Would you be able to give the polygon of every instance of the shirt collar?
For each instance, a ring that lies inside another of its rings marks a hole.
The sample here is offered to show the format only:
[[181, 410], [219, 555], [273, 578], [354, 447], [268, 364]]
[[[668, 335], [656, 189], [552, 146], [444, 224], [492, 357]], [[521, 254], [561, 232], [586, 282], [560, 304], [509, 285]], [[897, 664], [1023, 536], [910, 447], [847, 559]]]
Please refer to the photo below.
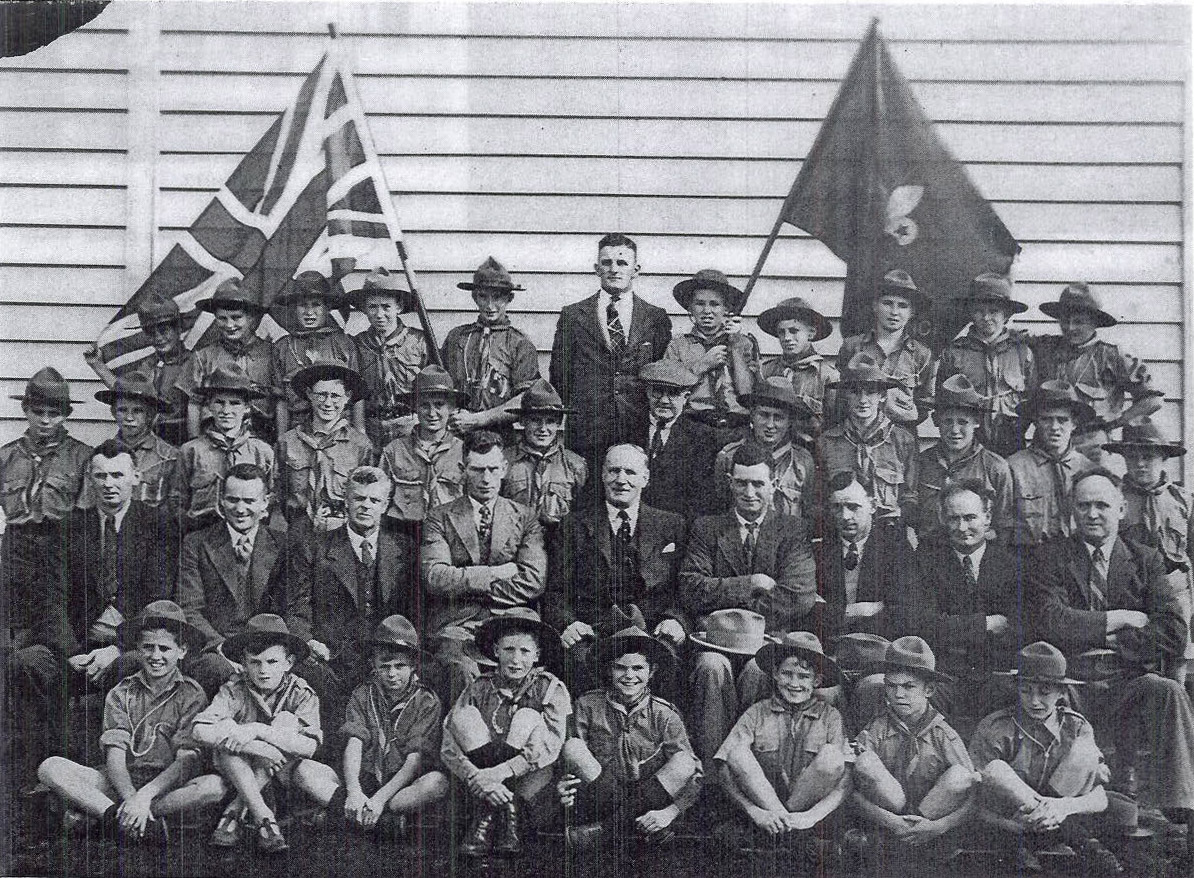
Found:
[[781, 353], [780, 361], [785, 365], [794, 368], [810, 368], [815, 366], [824, 359], [822, 355], [811, 347], [803, 354], [790, 357]]
[[968, 557], [972, 559], [976, 575], [981, 566], [987, 544], [985, 540], [975, 551], [967, 555], [959, 552], [951, 548], [951, 550], [958, 559], [960, 563], [964, 563], [964, 558]]
[[628, 706], [624, 704], [607, 688], [604, 692], [607, 703], [612, 709], [625, 715], [629, 716], [644, 709], [650, 702], [652, 698], [649, 685], [644, 691], [641, 697], [633, 704]]
[[[860, 556], [863, 552], [866, 545], [873, 530], [864, 537], [853, 541]], [[843, 556], [846, 552], [852, 542], [848, 539], [839, 536], [840, 544]]]
[[754, 526], [756, 532], [756, 536], [767, 516], [766, 512], [757, 519], [753, 521], [749, 521], [741, 516], [735, 508], [734, 515], [737, 521], [740, 535], [745, 537], [748, 527]]
[[801, 707], [792, 707], [777, 694], [773, 694], [767, 702], [770, 710], [774, 713], [793, 713], [812, 718], [820, 718], [824, 712], [825, 703], [815, 695]]
[[373, 552], [375, 558], [379, 533], [379, 529], [375, 530], [369, 535], [362, 535], [358, 533], [349, 525], [345, 523], [345, 530], [356, 557], [360, 561], [362, 553], [361, 546], [366, 542], [368, 542]]
[[1088, 554], [1093, 559], [1093, 554], [1096, 548], [1102, 549], [1104, 559], [1103, 563], [1108, 563], [1117, 537], [1113, 537], [1096, 547], [1082, 539], [1082, 543]]
[[[915, 341], [907, 327], [902, 333], [900, 342], [897, 347], [905, 350], [912, 351]], [[872, 329], [867, 332], [865, 339], [866, 341], [877, 346], [882, 352], [882, 349], [878, 342], [876, 329]]]
[[243, 538], [248, 538], [250, 553], [255, 545], [256, 538], [260, 527], [260, 523], [256, 525], [249, 531], [243, 534], [236, 530], [226, 523], [227, 528], [231, 542], [234, 546]]
[[[181, 672], [177, 665], [163, 679], [159, 692], [164, 692], [168, 691], [178, 684], [182, 678]], [[141, 669], [131, 676], [146, 690], [151, 693], [155, 691], [153, 683], [143, 669]]]
[[[607, 517], [615, 534], [620, 529], [620, 522], [619, 515], [622, 509], [605, 502]], [[632, 534], [636, 532], [641, 500], [641, 498], [625, 509], [628, 515]]]
[[101, 528], [105, 518], [113, 518], [116, 531], [119, 533], [121, 529], [123, 520], [127, 513], [131, 505], [131, 498], [122, 508], [116, 511], [113, 515], [109, 515], [99, 506], [96, 507], [99, 512], [101, 520]]
[[492, 522], [493, 513], [495, 509], [496, 501], [496, 497], [487, 503], [482, 503], [478, 501], [470, 495], [466, 495], [472, 507], [475, 518], [479, 520], [482, 507], [488, 507]]

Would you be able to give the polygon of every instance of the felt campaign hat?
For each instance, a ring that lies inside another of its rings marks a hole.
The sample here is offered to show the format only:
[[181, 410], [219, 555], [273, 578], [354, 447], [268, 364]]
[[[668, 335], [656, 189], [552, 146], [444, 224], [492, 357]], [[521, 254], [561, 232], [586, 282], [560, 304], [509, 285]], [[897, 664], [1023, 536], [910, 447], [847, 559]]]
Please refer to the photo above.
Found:
[[1018, 654], [1018, 667], [1013, 670], [994, 672], [1001, 676], [1012, 677], [1019, 681], [1047, 683], [1058, 685], [1082, 685], [1083, 681], [1067, 677], [1067, 659], [1060, 649], [1045, 641], [1037, 641], [1022, 648]]
[[897, 382], [884, 372], [880, 365], [875, 359], [865, 352], [856, 353], [841, 371], [840, 376], [837, 380], [825, 383], [827, 387], [837, 386], [844, 387], [877, 387], [883, 389], [888, 389], [898, 386]]
[[968, 293], [953, 300], [960, 307], [969, 307], [979, 304], [992, 304], [1000, 306], [1008, 315], [1026, 312], [1029, 306], [1012, 298], [1013, 284], [1011, 278], [1005, 275], [992, 272], [984, 272], [971, 281]]
[[755, 657], [760, 668], [769, 675], [773, 674], [786, 658], [795, 656], [809, 661], [823, 678], [822, 687], [835, 686], [840, 680], [840, 672], [836, 661], [825, 654], [819, 638], [814, 633], [803, 631], [788, 632], [777, 642], [768, 642], [761, 647]]
[[417, 405], [418, 398], [422, 395], [437, 393], [442, 393], [455, 400], [457, 405], [466, 405], [468, 398], [467, 393], [458, 390], [451, 376], [443, 367], [433, 364], [429, 364], [416, 375], [411, 392], [400, 395], [399, 400], [412, 409]]
[[499, 262], [490, 255], [474, 272], [472, 282], [461, 282], [457, 284], [457, 288], [470, 291], [487, 290], [511, 294], [516, 291], [522, 291], [526, 288], [514, 283], [508, 270]]
[[1118, 320], [1103, 308], [1100, 299], [1092, 289], [1085, 282], [1074, 282], [1063, 288], [1058, 300], [1044, 303], [1040, 306], [1040, 310], [1047, 315], [1056, 319], [1065, 314], [1077, 311], [1083, 311], [1091, 314], [1097, 327], [1104, 328], [1116, 325]]
[[118, 399], [131, 399], [143, 402], [158, 410], [165, 408], [167, 404], [158, 394], [150, 381], [140, 373], [134, 372], [127, 375], [118, 376], [112, 388], [107, 388], [97, 391], [94, 395], [96, 400], [110, 406], [115, 405]]
[[934, 409], [938, 412], [949, 409], [961, 409], [980, 415], [989, 414], [992, 410], [989, 400], [978, 392], [966, 375], [959, 373], [949, 377], [943, 382], [933, 398], [925, 401], [925, 406]]
[[514, 410], [515, 414], [522, 416], [533, 414], [567, 414], [574, 411], [565, 406], [562, 399], [550, 382], [542, 378], [538, 378], [523, 393], [519, 408]]
[[910, 274], [906, 270], [896, 269], [885, 273], [875, 288], [874, 299], [890, 294], [896, 294], [909, 300], [917, 314], [921, 314], [931, 309], [932, 301], [929, 296], [918, 288]]
[[224, 641], [222, 645], [222, 653], [231, 661], [237, 661], [247, 649], [255, 653], [273, 645], [282, 645], [295, 656], [296, 664], [304, 660], [308, 655], [310, 650], [306, 642], [296, 635], [291, 633], [284, 619], [279, 614], [263, 613], [251, 617], [247, 622], [244, 630]]
[[535, 636], [539, 645], [541, 664], [551, 670], [561, 670], [563, 666], [563, 644], [559, 633], [541, 620], [537, 611], [524, 607], [513, 607], [487, 620], [476, 629], [474, 639], [477, 651], [484, 657], [493, 660], [494, 647], [503, 636], [513, 633], [528, 633]]
[[803, 297], [790, 297], [765, 310], [759, 315], [757, 322], [760, 329], [770, 335], [777, 336], [779, 323], [784, 320], [795, 319], [812, 326], [814, 330], [812, 341], [818, 341], [828, 337], [832, 331], [832, 325], [826, 317], [816, 310]]
[[295, 392], [300, 396], [320, 381], [338, 379], [342, 381], [352, 401], [362, 399], [367, 393], [367, 388], [363, 379], [358, 371], [341, 362], [321, 361], [299, 369], [290, 375], [289, 381]]
[[777, 377], [756, 382], [752, 392], [741, 396], [739, 400], [742, 405], [748, 408], [763, 406], [778, 408], [788, 411], [793, 417], [804, 420], [810, 420], [815, 414], [804, 400], [795, 393], [789, 381]]
[[55, 368], [47, 366], [39, 370], [28, 380], [24, 393], [20, 395], [11, 395], [10, 398], [29, 405], [49, 405], [58, 407], [69, 415], [72, 405], [80, 403], [70, 398], [69, 384]]
[[952, 681], [952, 676], [936, 670], [936, 660], [933, 651], [924, 639], [914, 635], [897, 638], [888, 646], [883, 659], [875, 670], [879, 672], [907, 672], [932, 681]]
[[644, 383], [684, 390], [693, 388], [699, 381], [699, 377], [684, 365], [674, 360], [665, 360], [661, 359], [644, 365], [639, 371], [639, 377]]
[[381, 647], [398, 650], [404, 650], [422, 657], [423, 652], [417, 630], [407, 617], [399, 614], [395, 614], [387, 617], [380, 622], [374, 630], [368, 642], [370, 646]]
[[202, 631], [188, 622], [184, 610], [175, 602], [168, 600], [158, 600], [147, 604], [133, 620], [123, 623], [122, 627], [126, 627], [131, 638], [137, 638], [141, 631], [150, 628], [159, 628], [172, 631], [182, 644], [193, 650], [202, 649], [206, 639]]
[[384, 295], [393, 298], [403, 313], [416, 309], [417, 297], [407, 286], [402, 276], [391, 272], [381, 266], [369, 274], [360, 288], [346, 294], [346, 301], [353, 308], [364, 313], [366, 300], [369, 295]]
[[1187, 450], [1183, 444], [1167, 439], [1151, 419], [1146, 417], [1122, 427], [1121, 440], [1102, 444], [1102, 448], [1107, 451], [1119, 453], [1132, 448], [1151, 448], [1157, 450], [1166, 458], [1185, 455]]
[[767, 641], [764, 616], [752, 611], [741, 609], [725, 609], [712, 612], [705, 619], [702, 629], [690, 635], [690, 641], [703, 648], [734, 655], [755, 655]]
[[259, 294], [245, 290], [240, 281], [229, 278], [220, 283], [211, 297], [200, 301], [195, 305], [198, 309], [214, 314], [216, 310], [221, 308], [234, 309], [241, 309], [259, 316], [265, 314], [268, 309], [262, 304]]
[[229, 392], [239, 394], [250, 400], [268, 395], [258, 388], [239, 364], [235, 363], [228, 363], [217, 366], [204, 381], [197, 395], [204, 398], [216, 392]]
[[661, 640], [650, 635], [645, 629], [645, 625], [632, 625], [622, 628], [611, 635], [598, 641], [593, 652], [593, 659], [600, 678], [604, 676], [605, 670], [616, 659], [628, 653], [638, 653], [646, 656], [651, 665], [657, 673], [670, 674], [674, 672], [677, 659], [672, 648]]
[[290, 305], [301, 299], [313, 297], [322, 299], [329, 309], [341, 309], [347, 307], [347, 302], [338, 284], [330, 280], [317, 271], [304, 271], [292, 279], [283, 292], [274, 299], [275, 305]]
[[1054, 407], [1068, 407], [1077, 422], [1081, 423], [1091, 420], [1095, 417], [1094, 408], [1079, 398], [1075, 386], [1060, 378], [1041, 382], [1037, 390], [1026, 400], [1019, 404], [1017, 410], [1020, 415], [1032, 420], [1043, 410]]
[[674, 298], [685, 310], [689, 310], [694, 293], [700, 289], [714, 290], [723, 296], [727, 312], [738, 314], [745, 299], [743, 291], [732, 285], [724, 273], [715, 269], [701, 269], [690, 278], [680, 282], [673, 289]]
[[182, 316], [178, 304], [172, 299], [155, 292], [146, 297], [137, 305], [137, 314], [142, 329], [147, 329], [152, 326], [164, 323], [174, 323], [181, 322]]

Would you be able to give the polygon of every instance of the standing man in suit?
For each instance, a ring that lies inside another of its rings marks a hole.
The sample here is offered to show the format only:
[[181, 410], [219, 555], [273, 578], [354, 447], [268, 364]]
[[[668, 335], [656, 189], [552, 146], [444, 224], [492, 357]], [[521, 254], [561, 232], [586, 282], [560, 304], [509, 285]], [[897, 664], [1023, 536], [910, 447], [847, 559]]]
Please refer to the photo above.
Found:
[[550, 364], [550, 380], [574, 413], [568, 422], [567, 445], [585, 458], [592, 472], [598, 471], [606, 449], [613, 444], [638, 441], [646, 433], [647, 399], [638, 374], [641, 367], [662, 357], [671, 339], [671, 322], [665, 311], [634, 294], [634, 281], [640, 270], [635, 242], [622, 234], [608, 234], [599, 241], [595, 269], [602, 289], [596, 294], [562, 309], [555, 333]]
[[709, 490], [717, 447], [714, 429], [694, 418], [683, 417], [689, 397], [699, 378], [686, 367], [674, 360], [662, 360], [645, 365], [638, 374], [646, 386], [650, 412], [650, 421], [643, 448], [647, 449], [650, 478], [643, 492], [643, 500], [655, 508], [679, 514], [688, 521], [713, 511], [715, 506]]
[[284, 536], [267, 527], [271, 499], [265, 471], [254, 464], [244, 463], [232, 466], [222, 482], [220, 498], [221, 520], [205, 529], [192, 532], [184, 538], [178, 584], [178, 603], [186, 613], [187, 621], [205, 636], [204, 649], [187, 657], [186, 672], [202, 686], [210, 699], [236, 670], [219, 647], [226, 638], [242, 632], [250, 617], [274, 609], [268, 604], [277, 560], [284, 552]]
[[[643, 500], [650, 476], [644, 450], [634, 445], [614, 445], [607, 451], [602, 469], [603, 501], [572, 512], [561, 524], [560, 538], [550, 553], [550, 591], [545, 600], [545, 621], [561, 633], [573, 675], [582, 674], [590, 689], [600, 684], [582, 658], [596, 639], [611, 636], [618, 630], [619, 619], [629, 618], [637, 607], [649, 632], [676, 648], [687, 638], [688, 621], [680, 606], [677, 581], [684, 545], [685, 521], [678, 515], [651, 507]], [[569, 679], [570, 690], [587, 691]]]
[[[795, 630], [821, 631], [820, 605], [816, 601], [815, 567], [805, 528], [801, 520], [779, 514], [772, 508], [773, 460], [767, 450], [752, 441], [735, 450], [729, 475], [734, 506], [729, 512], [698, 519], [692, 528], [680, 573], [681, 603], [700, 629], [706, 616], [718, 610], [737, 608], [756, 612], [764, 616], [766, 632], [780, 635]], [[751, 695], [763, 695], [767, 678], [752, 660], [741, 668], [734, 667], [726, 654], [706, 649], [695, 656], [690, 677], [692, 731], [701, 759], [713, 757]]]
[[515, 607], [529, 607], [541, 597], [545, 586], [546, 556], [538, 511], [498, 495], [508, 467], [501, 436], [488, 430], [475, 430], [464, 438], [464, 495], [431, 511], [425, 521], [421, 554], [422, 579], [427, 604], [425, 629], [439, 636], [440, 693], [452, 701], [479, 676], [478, 657], [472, 643], [472, 632], [487, 620]]
[[[1194, 820], [1194, 711], [1182, 686], [1172, 678], [1178, 662], [1182, 661], [1189, 632], [1177, 587], [1166, 577], [1164, 559], [1157, 550], [1118, 536], [1126, 505], [1118, 478], [1103, 468], [1094, 468], [1075, 478], [1071, 502], [1075, 523], [1074, 535], [1050, 540], [1034, 550], [1029, 576], [1031, 617], [1038, 622], [1037, 635], [1074, 657], [1094, 648], [1114, 651], [1109, 666], [1090, 668], [1086, 662], [1070, 660], [1076, 676], [1090, 681], [1081, 694], [1088, 700], [1082, 712], [1094, 723], [1097, 737], [1115, 743], [1111, 788], [1132, 798], [1137, 792], [1135, 761], [1142, 745], [1151, 747], [1156, 777], [1166, 780], [1153, 786], [1153, 806], [1180, 812], [1192, 831]], [[1189, 874], [1194, 843], [1189, 839], [1183, 874]]]

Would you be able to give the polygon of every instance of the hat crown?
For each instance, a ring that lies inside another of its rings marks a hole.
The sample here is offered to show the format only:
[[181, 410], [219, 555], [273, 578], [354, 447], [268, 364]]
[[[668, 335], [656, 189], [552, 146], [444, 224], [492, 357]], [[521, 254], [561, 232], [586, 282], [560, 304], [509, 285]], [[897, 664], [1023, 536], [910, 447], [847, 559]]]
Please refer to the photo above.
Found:
[[1124, 425], [1121, 434], [1121, 442], [1125, 444], [1156, 445], [1163, 446], [1176, 445], [1177, 443], [1166, 438], [1150, 417], [1146, 417]]
[[435, 392], [456, 393], [456, 387], [450, 374], [441, 366], [431, 364], [422, 369], [415, 378], [413, 385], [414, 394], [426, 394]]
[[992, 297], [1010, 300], [1012, 295], [1012, 281], [1008, 276], [992, 272], [984, 272], [973, 279], [970, 284], [970, 292], [972, 297]]
[[934, 401], [935, 408], [939, 410], [952, 407], [987, 410], [989, 401], [974, 386], [966, 375], [958, 373], [943, 381]]
[[138, 317], [142, 323], [179, 319], [181, 315], [179, 307], [173, 299], [163, 296], [159, 293], [155, 292], [146, 297], [137, 307]]
[[801, 631], [786, 632], [779, 642], [780, 647], [796, 648], [823, 655], [825, 654], [820, 640], [813, 632]]
[[1063, 288], [1058, 301], [1061, 306], [1068, 309], [1103, 310], [1101, 303], [1096, 293], [1084, 282], [1074, 282]]
[[705, 642], [728, 649], [758, 648], [763, 644], [765, 633], [765, 620], [763, 616], [752, 611], [741, 609], [726, 609], [715, 611], [707, 616], [702, 637]]
[[398, 293], [405, 294], [409, 293], [400, 275], [391, 272], [383, 267], [378, 267], [367, 276], [361, 288], [363, 292], [378, 291], [389, 293]]
[[488, 256], [486, 260], [473, 272], [473, 284], [478, 287], [505, 289], [509, 290], [515, 288], [510, 273], [501, 263], [492, 256]]
[[762, 405], [771, 405], [788, 410], [801, 417], [811, 417], [812, 413], [806, 402], [799, 397], [793, 389], [790, 382], [780, 377], [772, 377], [756, 383], [754, 388], [750, 394], [745, 396], [742, 401], [750, 408]]
[[828, 337], [832, 332], [832, 327], [829, 321], [804, 298], [798, 296], [785, 299], [760, 313], [756, 322], [761, 330], [774, 336], [778, 336], [778, 324], [785, 320], [795, 319], [813, 328], [812, 342]]
[[710, 282], [721, 285], [731, 285], [728, 280], [727, 276], [720, 270], [712, 268], [705, 268], [697, 271], [693, 276], [693, 280], [698, 282]]
[[137, 622], [140, 627], [148, 620], [154, 618], [166, 619], [180, 624], [187, 622], [185, 611], [176, 603], [170, 600], [163, 599], [154, 601], [146, 605], [137, 616]]
[[886, 384], [890, 384], [890, 378], [883, 370], [880, 364], [869, 354], [865, 352], [858, 352], [850, 359], [841, 373], [842, 380], [858, 383], [864, 383], [868, 382]]
[[654, 384], [680, 388], [690, 388], [696, 385], [700, 379], [692, 371], [678, 361], [661, 359], [644, 365], [639, 372], [640, 380], [648, 384]]
[[563, 399], [547, 379], [537, 378], [524, 392], [521, 405], [523, 410], [540, 409], [563, 409]]
[[254, 635], [271, 635], [290, 636], [291, 633], [284, 618], [279, 615], [270, 613], [263, 613], [252, 616], [247, 622], [244, 633]]
[[1022, 648], [1019, 653], [1019, 669], [1018, 676], [1022, 679], [1055, 679], [1059, 681], [1065, 679], [1067, 671], [1067, 659], [1060, 649], [1045, 641], [1038, 641]]
[[914, 671], [936, 672], [936, 660], [933, 651], [924, 639], [914, 635], [909, 635], [897, 639], [888, 646], [884, 660], [886, 664]]
[[906, 270], [896, 269], [885, 273], [880, 284], [880, 291], [918, 293], [919, 290], [910, 274]]
[[414, 649], [420, 649], [420, 641], [417, 631], [412, 623], [404, 616], [396, 614], [387, 617], [380, 622], [374, 632], [372, 642], [376, 644]]
[[252, 387], [252, 382], [248, 375], [240, 364], [235, 362], [227, 362], [215, 367], [203, 384], [203, 388], [250, 391]]
[[164, 402], [149, 379], [142, 373], [134, 371], [117, 377], [111, 389], [106, 388], [95, 393], [95, 399], [113, 406], [118, 399], [139, 399], [150, 403], [156, 407], [161, 407]]
[[26, 391], [26, 397], [32, 400], [37, 399], [46, 400], [54, 402], [69, 401], [69, 385], [60, 372], [51, 366], [46, 366], [34, 373], [27, 382]]

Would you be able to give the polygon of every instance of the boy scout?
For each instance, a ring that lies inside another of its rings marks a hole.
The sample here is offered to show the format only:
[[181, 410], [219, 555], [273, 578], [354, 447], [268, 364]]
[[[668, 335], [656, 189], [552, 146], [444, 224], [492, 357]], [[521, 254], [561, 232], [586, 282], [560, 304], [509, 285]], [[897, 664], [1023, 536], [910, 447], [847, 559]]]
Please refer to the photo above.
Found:
[[[348, 307], [341, 291], [317, 271], [305, 271], [292, 280], [285, 292], [274, 299], [276, 307], [291, 307], [293, 312], [289, 334], [273, 342], [274, 393], [276, 400], [276, 433], [280, 438], [289, 428], [305, 423], [311, 413], [311, 405], [302, 392], [294, 387], [291, 379], [298, 371], [315, 363], [338, 363], [356, 372], [358, 365], [358, 353], [356, 345], [333, 320], [331, 314], [333, 310], [345, 311]], [[352, 425], [359, 430], [364, 430], [364, 394], [356, 396], [350, 412]]]
[[476, 322], [455, 327], [449, 331], [442, 348], [443, 365], [466, 397], [462, 406], [452, 416], [451, 425], [458, 433], [473, 429], [498, 429], [514, 421], [513, 407], [522, 392], [539, 377], [537, 349], [525, 334], [511, 325], [506, 312], [516, 293], [526, 288], [514, 283], [503, 265], [491, 256], [475, 270], [472, 282], [458, 282], [457, 287], [471, 292], [479, 313]]
[[764, 359], [760, 371], [761, 379], [782, 378], [789, 382], [793, 391], [808, 407], [813, 414], [813, 425], [815, 434], [826, 424], [836, 421], [839, 416], [836, 391], [828, 386], [839, 378], [839, 373], [832, 363], [815, 350], [813, 344], [830, 336], [832, 329], [831, 322], [801, 297], [793, 297], [763, 311], [757, 320], [760, 330], [779, 339], [781, 355]]
[[225, 791], [218, 775], [199, 775], [200, 753], [190, 735], [192, 721], [208, 702], [199, 684], [179, 671], [179, 663], [190, 649], [200, 649], [203, 635], [187, 623], [182, 609], [168, 599], [148, 603], [130, 627], [141, 661], [141, 669], [117, 683], [106, 695], [100, 744], [105, 750], [105, 767], [91, 768], [57, 756], [45, 760], [39, 769], [39, 779], [66, 803], [65, 824], [79, 824], [89, 817], [102, 819], [105, 830], [136, 839], [150, 836], [165, 840], [165, 816], [218, 803]]
[[365, 430], [375, 447], [381, 448], [400, 436], [408, 435], [416, 421], [403, 401], [412, 389], [419, 372], [431, 362], [430, 350], [424, 331], [405, 324], [400, 315], [417, 308], [416, 294], [406, 289], [397, 276], [380, 267], [368, 276], [360, 289], [347, 295], [348, 304], [368, 317], [369, 328], [353, 337], [357, 345], [359, 368], [367, 389], [365, 404]]
[[518, 407], [514, 411], [522, 426], [521, 435], [517, 445], [507, 448], [508, 472], [502, 486], [502, 496], [538, 510], [540, 523], [546, 526], [557, 524], [570, 512], [587, 480], [588, 468], [583, 458], [563, 446], [562, 433], [565, 419], [569, 411], [551, 384], [543, 379], [536, 379], [524, 392]]
[[964, 375], [982, 398], [988, 402], [988, 411], [984, 412], [981, 426], [984, 445], [1003, 458], [1021, 449], [1028, 423], [1020, 418], [1018, 407], [1035, 389], [1037, 383], [1036, 364], [1026, 330], [1008, 330], [1007, 323], [1012, 316], [1028, 310], [1027, 305], [1012, 298], [1012, 280], [1005, 275], [984, 272], [971, 282], [968, 295], [952, 300], [957, 308], [969, 309], [970, 329], [966, 334], [953, 340], [942, 353], [937, 365], [936, 387], [939, 391], [944, 381], [954, 375]]

